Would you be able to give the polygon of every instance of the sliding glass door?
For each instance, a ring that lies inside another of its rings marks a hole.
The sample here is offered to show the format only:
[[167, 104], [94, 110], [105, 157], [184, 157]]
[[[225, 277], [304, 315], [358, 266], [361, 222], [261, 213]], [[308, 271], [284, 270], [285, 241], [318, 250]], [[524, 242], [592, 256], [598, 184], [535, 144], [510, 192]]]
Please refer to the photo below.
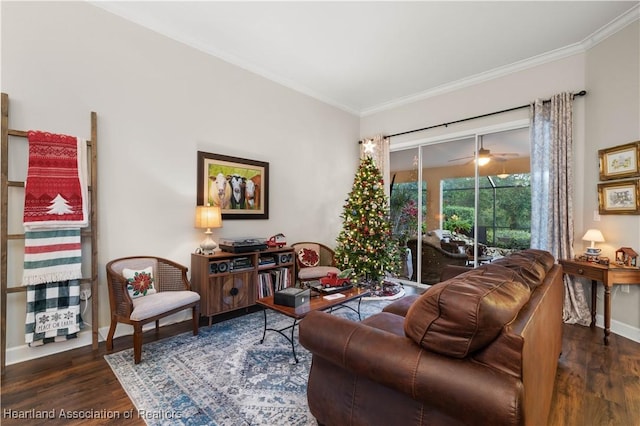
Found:
[[402, 149], [394, 149], [392, 143], [391, 162], [392, 191], [390, 201], [394, 235], [406, 249], [405, 278], [417, 283], [432, 284], [438, 281], [442, 267], [448, 264], [474, 266], [503, 256], [515, 250], [526, 248], [530, 243], [530, 217], [531, 197], [529, 181], [529, 144], [527, 127], [426, 142]]

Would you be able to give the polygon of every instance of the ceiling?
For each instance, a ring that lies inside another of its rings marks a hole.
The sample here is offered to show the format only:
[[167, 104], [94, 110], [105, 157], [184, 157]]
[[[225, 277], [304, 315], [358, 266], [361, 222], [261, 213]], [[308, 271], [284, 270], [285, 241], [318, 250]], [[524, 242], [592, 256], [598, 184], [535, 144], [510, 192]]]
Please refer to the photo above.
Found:
[[638, 18], [640, 1], [532, 1], [464, 2], [454, 1], [372, 2], [366, 1], [344, 2], [247, 2], [91, 1], [96, 6], [286, 86], [354, 114], [362, 116], [553, 60], [581, 52]]

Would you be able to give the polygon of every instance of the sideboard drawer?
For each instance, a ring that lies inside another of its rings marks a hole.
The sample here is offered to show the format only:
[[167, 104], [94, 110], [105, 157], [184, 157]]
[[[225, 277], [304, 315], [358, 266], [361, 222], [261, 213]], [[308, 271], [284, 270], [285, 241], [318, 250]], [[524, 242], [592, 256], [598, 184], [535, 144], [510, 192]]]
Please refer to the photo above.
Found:
[[594, 266], [577, 264], [571, 263], [563, 263], [563, 271], [568, 274], [575, 276], [585, 277], [586, 278], [603, 282], [604, 278], [605, 270], [598, 268]]

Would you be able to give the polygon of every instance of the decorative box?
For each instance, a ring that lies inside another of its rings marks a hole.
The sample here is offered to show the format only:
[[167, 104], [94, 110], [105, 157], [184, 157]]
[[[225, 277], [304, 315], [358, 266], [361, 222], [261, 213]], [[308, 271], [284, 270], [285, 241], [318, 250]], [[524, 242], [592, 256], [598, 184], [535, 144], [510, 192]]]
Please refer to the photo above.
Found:
[[275, 292], [274, 297], [274, 303], [277, 304], [292, 307], [297, 307], [303, 304], [308, 302], [310, 298], [310, 289], [302, 289], [291, 287], [289, 287], [282, 290]]

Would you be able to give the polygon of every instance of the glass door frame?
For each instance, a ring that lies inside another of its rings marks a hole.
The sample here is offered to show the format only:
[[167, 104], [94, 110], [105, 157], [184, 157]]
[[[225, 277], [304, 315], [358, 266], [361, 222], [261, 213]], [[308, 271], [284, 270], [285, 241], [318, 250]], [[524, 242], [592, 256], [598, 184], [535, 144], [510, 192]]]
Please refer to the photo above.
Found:
[[[397, 143], [394, 143], [391, 139], [390, 152], [400, 151], [417, 148], [418, 166], [417, 180], [418, 188], [418, 222], [419, 226], [416, 253], [416, 268], [415, 275], [417, 281], [411, 283], [416, 286], [421, 287], [427, 287], [427, 285], [421, 283], [422, 270], [422, 263], [420, 260], [422, 256], [422, 227], [423, 219], [422, 211], [424, 203], [423, 196], [423, 178], [422, 155], [423, 147], [466, 139], [474, 138], [475, 146], [474, 152], [477, 160], [480, 146], [480, 141], [483, 136], [495, 133], [521, 129], [530, 127], [530, 122], [527, 118], [508, 122], [444, 134], [438, 136], [408, 140]], [[475, 160], [474, 173], [474, 223], [478, 223], [479, 195], [479, 169], [478, 162]], [[478, 226], [474, 226], [474, 258], [478, 259]], [[442, 199], [442, 191], [440, 191], [440, 196]], [[442, 218], [440, 224], [442, 228]], [[440, 205], [442, 209], [442, 203]]]

